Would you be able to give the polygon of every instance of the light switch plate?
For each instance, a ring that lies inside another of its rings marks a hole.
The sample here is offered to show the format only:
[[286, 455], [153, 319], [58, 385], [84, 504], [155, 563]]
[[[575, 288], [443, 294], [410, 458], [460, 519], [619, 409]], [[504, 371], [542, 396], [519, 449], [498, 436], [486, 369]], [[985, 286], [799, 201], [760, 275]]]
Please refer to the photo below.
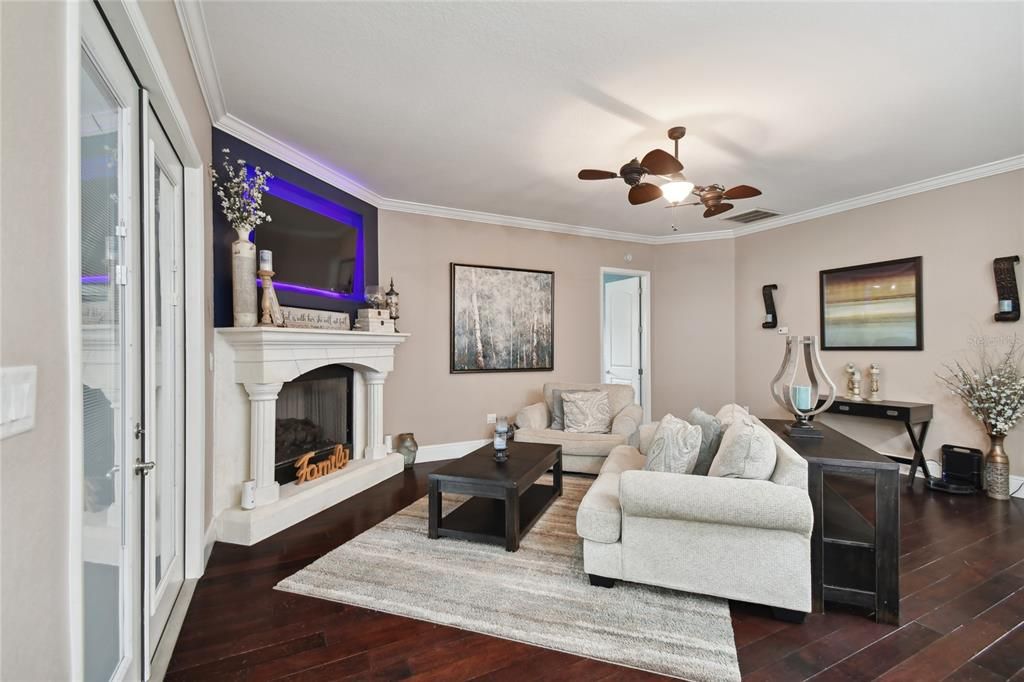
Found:
[[487, 424], [495, 424], [496, 422], [496, 414], [487, 414]]
[[33, 429], [35, 424], [37, 372], [37, 366], [0, 367], [0, 440]]
[[783, 326], [785, 327], [779, 327], [777, 331], [778, 335], [787, 335], [789, 334], [789, 330], [788, 326]]

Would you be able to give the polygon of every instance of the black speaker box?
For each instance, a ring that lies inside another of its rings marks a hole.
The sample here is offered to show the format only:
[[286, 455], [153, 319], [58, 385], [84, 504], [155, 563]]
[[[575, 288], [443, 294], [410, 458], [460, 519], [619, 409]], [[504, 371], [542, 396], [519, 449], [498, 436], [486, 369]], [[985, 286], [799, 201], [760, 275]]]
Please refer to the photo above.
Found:
[[983, 453], [978, 449], [946, 444], [941, 447], [942, 457], [942, 480], [950, 485], [969, 486], [980, 492], [982, 488], [982, 471]]

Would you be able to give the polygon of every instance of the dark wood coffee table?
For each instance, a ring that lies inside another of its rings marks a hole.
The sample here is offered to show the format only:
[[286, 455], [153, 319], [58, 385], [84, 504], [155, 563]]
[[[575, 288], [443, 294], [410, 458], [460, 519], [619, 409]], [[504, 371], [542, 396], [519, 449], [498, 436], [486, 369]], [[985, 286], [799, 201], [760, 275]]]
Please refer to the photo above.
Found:
[[[429, 518], [428, 537], [434, 539], [443, 536], [504, 545], [507, 551], [518, 551], [521, 538], [562, 492], [562, 446], [514, 442], [509, 443], [508, 460], [501, 463], [495, 462], [493, 445], [487, 445], [429, 474]], [[446, 516], [441, 516], [443, 493], [467, 495], [472, 497]], [[549, 469], [553, 469], [553, 485], [538, 484], [537, 480]]]

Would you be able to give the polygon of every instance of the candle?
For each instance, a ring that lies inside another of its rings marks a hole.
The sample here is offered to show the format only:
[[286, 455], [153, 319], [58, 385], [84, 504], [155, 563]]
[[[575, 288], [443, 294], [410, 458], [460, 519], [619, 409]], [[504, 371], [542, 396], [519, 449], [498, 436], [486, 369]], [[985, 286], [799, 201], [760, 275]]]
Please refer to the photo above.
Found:
[[792, 395], [794, 406], [799, 410], [806, 411], [811, 409], [811, 393], [810, 386], [800, 385], [792, 386]]
[[1000, 299], [999, 302], [999, 312], [1013, 312], [1013, 301], [1010, 299]]
[[272, 252], [269, 250], [259, 250], [259, 270], [268, 272], [273, 270], [272, 263]]

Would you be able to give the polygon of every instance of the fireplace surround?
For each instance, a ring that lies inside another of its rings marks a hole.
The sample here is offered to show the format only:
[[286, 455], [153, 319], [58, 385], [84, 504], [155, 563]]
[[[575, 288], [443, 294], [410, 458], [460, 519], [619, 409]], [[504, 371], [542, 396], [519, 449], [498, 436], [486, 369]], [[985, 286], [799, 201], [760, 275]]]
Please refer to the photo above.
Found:
[[[394, 365], [395, 350], [409, 334], [262, 327], [217, 329], [215, 343], [213, 466], [213, 501], [218, 540], [251, 545], [404, 470], [403, 456], [385, 451], [383, 430], [384, 384]], [[287, 385], [343, 376], [349, 378], [351, 420], [344, 428], [351, 433], [351, 460], [340, 470], [313, 481], [281, 483], [276, 477], [279, 401], [293, 404], [284, 413], [298, 404], [281, 390]], [[251, 479], [255, 481], [255, 509], [240, 508], [242, 482]]]

